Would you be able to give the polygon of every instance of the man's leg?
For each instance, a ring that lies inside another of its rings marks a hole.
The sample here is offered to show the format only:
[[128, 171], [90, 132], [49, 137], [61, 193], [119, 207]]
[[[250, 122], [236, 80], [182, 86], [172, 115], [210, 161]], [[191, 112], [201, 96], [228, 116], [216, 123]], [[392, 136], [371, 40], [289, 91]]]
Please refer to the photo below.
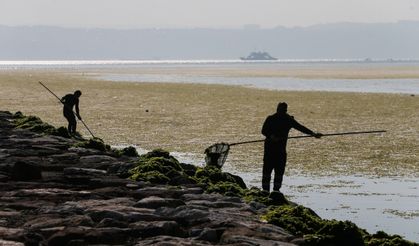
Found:
[[273, 169], [273, 165], [267, 161], [264, 161], [262, 177], [262, 189], [269, 192], [270, 190], [270, 186], [271, 174]]
[[70, 121], [68, 121], [68, 126], [67, 130], [68, 128], [68, 133], [71, 134], [72, 132], [72, 125]]
[[71, 111], [71, 113], [65, 113], [64, 115], [68, 122], [68, 131], [70, 135], [74, 133], [75, 133], [76, 125], [76, 120], [74, 115]]
[[287, 154], [286, 153], [282, 153], [279, 159], [278, 163], [276, 163], [274, 173], [275, 171], [274, 178], [274, 185], [273, 190], [275, 191], [279, 191], [282, 185], [283, 177], [285, 170]]
[[76, 118], [74, 116], [73, 127], [72, 128], [73, 134], [76, 134], [77, 122]]

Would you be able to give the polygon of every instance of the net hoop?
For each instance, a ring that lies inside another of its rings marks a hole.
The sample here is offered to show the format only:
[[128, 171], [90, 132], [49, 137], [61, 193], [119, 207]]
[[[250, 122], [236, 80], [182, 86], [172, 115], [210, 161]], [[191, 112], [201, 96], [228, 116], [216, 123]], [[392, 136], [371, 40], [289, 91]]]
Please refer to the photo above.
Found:
[[229, 150], [230, 150], [230, 145], [226, 143], [217, 143], [208, 147], [205, 151], [205, 159], [206, 165], [217, 166], [215, 167], [222, 168], [227, 158]]

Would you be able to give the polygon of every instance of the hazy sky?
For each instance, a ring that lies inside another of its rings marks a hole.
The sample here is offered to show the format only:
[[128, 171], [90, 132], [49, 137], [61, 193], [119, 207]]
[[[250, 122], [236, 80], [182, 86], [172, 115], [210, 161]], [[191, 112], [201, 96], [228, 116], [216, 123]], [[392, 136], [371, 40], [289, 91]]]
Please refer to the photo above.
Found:
[[248, 24], [257, 24], [264, 28], [269, 28], [279, 26], [305, 26], [324, 23], [345, 22], [362, 22], [366, 23], [389, 22], [396, 22], [402, 20], [419, 20], [419, 0], [0, 0], [0, 25], [47, 25], [71, 27], [99, 27], [122, 28], [159, 28], [204, 27], [227, 28], [241, 27]]

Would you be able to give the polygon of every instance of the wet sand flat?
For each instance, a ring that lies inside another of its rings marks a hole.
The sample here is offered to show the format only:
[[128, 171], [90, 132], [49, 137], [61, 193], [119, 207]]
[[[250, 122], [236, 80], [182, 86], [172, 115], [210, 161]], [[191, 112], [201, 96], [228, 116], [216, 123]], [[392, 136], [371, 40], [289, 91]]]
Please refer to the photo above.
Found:
[[121, 66], [116, 68], [111, 66], [104, 68], [99, 67], [97, 68], [92, 67], [85, 69], [78, 69], [78, 72], [85, 73], [110, 73], [115, 72], [129, 74], [156, 74], [201, 75], [220, 76], [243, 77], [280, 77], [291, 78], [314, 79], [412, 79], [419, 78], [419, 67], [418, 63], [332, 63], [328, 64], [320, 63], [265, 63], [233, 64], [218, 65], [220, 64], [209, 65], [211, 64], [190, 66], [174, 65], [165, 65], [154, 66], [152, 65], [140, 67], [134, 66]]
[[[40, 116], [44, 120], [56, 126], [66, 125], [61, 106], [52, 95], [39, 85], [37, 81], [42, 81], [60, 96], [78, 89], [83, 92], [81, 99], [81, 115], [88, 126], [97, 136], [114, 145], [133, 144], [145, 149], [164, 148], [168, 150], [193, 154], [197, 160], [202, 160], [204, 149], [215, 142], [234, 142], [261, 139], [260, 129], [266, 116], [273, 113], [279, 101], [286, 101], [289, 105], [289, 113], [302, 123], [312, 129], [326, 133], [371, 130], [387, 130], [387, 134], [332, 137], [319, 139], [290, 140], [288, 148], [289, 152], [287, 172], [317, 175], [353, 175], [360, 174], [370, 176], [418, 176], [419, 123], [419, 97], [405, 94], [346, 93], [332, 92], [287, 92], [253, 89], [237, 86], [194, 84], [150, 83], [132, 83], [99, 81], [82, 74], [89, 71], [57, 70], [0, 70], [0, 108], [11, 111], [19, 111]], [[227, 164], [243, 172], [257, 172], [261, 169], [263, 147], [261, 143], [232, 147]], [[392, 76], [411, 77], [414, 69], [405, 68], [396, 68], [401, 74], [392, 73]], [[321, 71], [321, 73], [336, 76], [343, 76], [339, 70]], [[367, 76], [380, 77], [380, 70], [370, 70]], [[85, 135], [89, 135], [80, 123], [78, 129]], [[236, 70], [229, 70], [224, 73], [237, 73], [241, 71]], [[345, 76], [356, 71], [347, 69]], [[258, 76], [258, 71], [253, 71], [254, 76]], [[300, 134], [294, 131], [293, 135]], [[299, 71], [304, 74], [305, 70]]]

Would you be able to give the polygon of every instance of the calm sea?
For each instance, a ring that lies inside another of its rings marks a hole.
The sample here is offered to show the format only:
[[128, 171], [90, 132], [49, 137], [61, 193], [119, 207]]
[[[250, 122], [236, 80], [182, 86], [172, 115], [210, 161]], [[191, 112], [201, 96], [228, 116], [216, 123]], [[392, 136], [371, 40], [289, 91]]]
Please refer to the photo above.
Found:
[[[0, 70], [37, 69], [66, 69], [87, 71], [93, 69], [100, 72], [95, 74], [98, 79], [114, 81], [147, 82], [197, 83], [214, 84], [239, 85], [258, 88], [278, 90], [321, 91], [361, 92], [374, 93], [396, 93], [419, 94], [419, 79], [315, 79], [278, 77], [248, 76], [225, 76], [217, 74], [198, 74], [176, 73], [175, 69], [200, 69], [268, 69], [272, 70], [291, 69], [314, 69], [362, 68], [360, 69], [394, 67], [419, 66], [419, 61], [406, 60], [394, 61], [377, 61], [351, 60], [320, 59], [318, 60], [283, 60], [262, 62], [258, 61], [224, 60], [79, 60], [57, 61], [0, 61]], [[132, 72], [137, 69], [174, 69], [169, 73], [142, 73]], [[123, 69], [131, 72], [114, 72]]]

